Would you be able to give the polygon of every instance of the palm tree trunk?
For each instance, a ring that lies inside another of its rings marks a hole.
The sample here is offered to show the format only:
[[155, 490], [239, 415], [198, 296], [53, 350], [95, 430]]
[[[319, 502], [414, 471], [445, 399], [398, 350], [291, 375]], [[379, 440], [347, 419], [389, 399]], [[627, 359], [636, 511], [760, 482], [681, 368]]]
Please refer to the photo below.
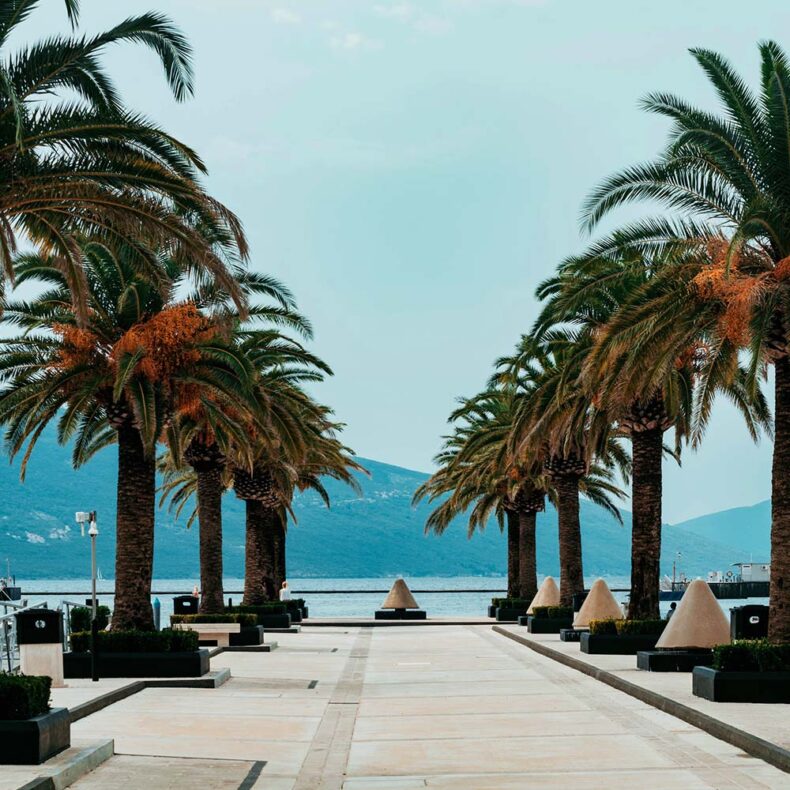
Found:
[[574, 475], [557, 474], [554, 479], [558, 500], [560, 580], [560, 606], [571, 606], [573, 595], [584, 591], [581, 531], [579, 513], [579, 477]]
[[509, 598], [519, 598], [519, 527], [518, 514], [514, 511], [510, 509], [505, 510], [507, 525], [507, 594]]
[[222, 540], [222, 502], [223, 486], [220, 466], [196, 470], [197, 482], [197, 504], [199, 525], [200, 555], [201, 597], [199, 611], [205, 614], [221, 614], [224, 610]]
[[629, 617], [633, 619], [659, 619], [659, 595], [662, 516], [662, 472], [663, 432], [659, 429], [632, 433], [632, 536], [631, 559], [631, 585], [629, 603]]
[[772, 642], [790, 642], [790, 359], [784, 357], [775, 361], [775, 417], [772, 477], [771, 570], [770, 583], [769, 638]]
[[113, 630], [130, 629], [154, 630], [151, 601], [155, 512], [155, 458], [146, 456], [138, 430], [131, 425], [123, 424], [117, 428], [118, 450], [115, 587], [115, 602], [112, 624]]
[[287, 577], [286, 572], [286, 527], [285, 514], [281, 511], [276, 511], [277, 519], [274, 531], [274, 579], [276, 592], [274, 596], [274, 600], [278, 598], [279, 591]]
[[536, 545], [536, 519], [537, 515], [535, 511], [519, 511], [519, 597], [531, 601], [537, 592]]
[[258, 605], [277, 598], [274, 574], [274, 535], [279, 517], [278, 511], [265, 507], [261, 501], [246, 499], [246, 533], [244, 605]]

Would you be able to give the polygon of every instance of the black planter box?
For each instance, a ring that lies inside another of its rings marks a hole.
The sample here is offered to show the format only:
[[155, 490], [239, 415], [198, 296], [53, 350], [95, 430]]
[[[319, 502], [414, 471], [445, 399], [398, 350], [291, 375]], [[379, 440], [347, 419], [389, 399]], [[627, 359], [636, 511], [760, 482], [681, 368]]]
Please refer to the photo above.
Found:
[[265, 629], [286, 629], [291, 627], [291, 616], [287, 613], [280, 614], [258, 614], [258, 624]]
[[581, 635], [580, 644], [581, 652], [589, 654], [634, 655], [638, 652], [653, 650], [660, 634], [650, 635], [594, 635], [586, 632]]
[[302, 619], [308, 619], [309, 615], [309, 607], [306, 605], [304, 605], [301, 610], [302, 615]]
[[561, 630], [571, 628], [572, 622], [572, 618], [539, 618], [532, 615], [519, 617], [518, 621], [520, 625], [526, 625], [529, 633], [542, 634], [559, 634]]
[[497, 607], [495, 611], [495, 617], [498, 622], [517, 622], [519, 617], [526, 615], [526, 606], [522, 608]]
[[727, 672], [699, 666], [692, 670], [692, 689], [694, 695], [709, 700], [719, 702], [778, 703], [790, 703], [790, 672]]
[[229, 634], [229, 646], [255, 646], [264, 644], [264, 627], [259, 625], [253, 626], [242, 627], [239, 633], [233, 633]]
[[425, 620], [428, 614], [423, 610], [409, 610], [398, 609], [394, 610], [377, 610], [373, 619], [380, 620]]
[[712, 650], [686, 650], [678, 649], [676, 650], [653, 650], [637, 652], [637, 668], [641, 670], [660, 672], [690, 672], [697, 666], [711, 666], [713, 659]]
[[498, 607], [493, 604], [492, 604], [488, 606], [487, 611], [487, 616], [490, 618], [495, 618], [496, 616], [496, 611]]
[[303, 618], [301, 609], [297, 607], [290, 607], [290, 605], [287, 609], [287, 613], [289, 614], [292, 623], [300, 623]]
[[0, 720], [0, 764], [27, 765], [42, 763], [70, 746], [70, 715], [67, 708], [52, 708], [49, 712], [33, 718], [21, 720]]
[[[101, 678], [115, 677], [124, 678], [155, 677], [199, 677], [208, 673], [210, 668], [209, 651], [205, 649], [189, 652], [133, 653], [100, 653], [98, 657], [98, 673]], [[65, 678], [91, 678], [91, 656], [89, 652], [78, 653], [68, 652], [63, 654]]]
[[564, 642], [580, 642], [582, 634], [589, 633], [585, 631], [575, 629], [571, 627], [569, 628], [564, 628], [560, 629], [560, 640]]

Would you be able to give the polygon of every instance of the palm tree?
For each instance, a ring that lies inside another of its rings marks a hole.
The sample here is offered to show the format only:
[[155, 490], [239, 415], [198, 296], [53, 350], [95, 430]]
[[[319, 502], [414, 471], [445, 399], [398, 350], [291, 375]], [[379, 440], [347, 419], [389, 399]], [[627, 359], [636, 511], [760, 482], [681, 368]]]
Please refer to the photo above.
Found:
[[[18, 235], [35, 245], [64, 275], [81, 315], [86, 308], [87, 293], [79, 240], [87, 237], [115, 249], [123, 247], [131, 265], [168, 287], [158, 266], [158, 254], [165, 250], [185, 268], [210, 270], [229, 292], [240, 298], [225, 257], [248, 251], [238, 218], [204, 192], [195, 177], [206, 170], [195, 152], [140, 115], [128, 111], [100, 58], [115, 44], [129, 42], [145, 46], [158, 56], [175, 98], [180, 101], [192, 94], [191, 50], [182, 33], [164, 16], [156, 12], [130, 17], [109, 30], [94, 36], [55, 35], [12, 53], [8, 43], [19, 27], [41, 4], [40, 0], [17, 0], [0, 4], [0, 54], [3, 64], [0, 82], [0, 267], [7, 278], [13, 280]], [[78, 24], [78, 0], [64, 0], [72, 28]]]
[[44, 256], [19, 255], [15, 272], [19, 283], [35, 282], [50, 288], [33, 300], [6, 303], [5, 321], [24, 330], [23, 335], [2, 341], [0, 378], [7, 386], [0, 396], [0, 420], [7, 425], [6, 437], [12, 456], [25, 449], [21, 467], [22, 476], [38, 438], [50, 422], [57, 419], [58, 439], [63, 443], [74, 439], [73, 464], [78, 467], [110, 443], [118, 444], [115, 628], [151, 628], [153, 624], [150, 601], [155, 507], [155, 449], [160, 437], [175, 439], [172, 422], [173, 408], [205, 390], [221, 393], [229, 403], [244, 390], [246, 370], [195, 304], [175, 298], [180, 286], [180, 269], [173, 259], [161, 259], [159, 264], [172, 285], [167, 291], [138, 272], [127, 259], [98, 244], [89, 242], [81, 249], [88, 288], [86, 322], [80, 325], [72, 309], [70, 286], [60, 267]]
[[[616, 433], [630, 439], [632, 446], [632, 525], [630, 617], [645, 619], [658, 619], [662, 514], [662, 477], [663, 433], [673, 427], [675, 435], [673, 456], [677, 457], [693, 423], [694, 400], [704, 348], [703, 339], [698, 337], [695, 344], [677, 350], [677, 356], [661, 355], [647, 359], [643, 353], [635, 354], [627, 332], [615, 334], [611, 329], [641, 296], [656, 272], [662, 270], [662, 261], [648, 261], [624, 248], [608, 256], [571, 258], [562, 264], [557, 275], [542, 283], [537, 296], [547, 302], [534, 328], [538, 336], [561, 325], [586, 329], [594, 339], [582, 368], [579, 384], [596, 403], [603, 404], [616, 423]], [[763, 397], [750, 398], [743, 371], [733, 380], [729, 374], [708, 380], [708, 386], [722, 391], [737, 404], [754, 431], [769, 418]]]
[[[721, 55], [702, 49], [691, 50], [716, 91], [724, 113], [718, 115], [701, 110], [670, 94], [650, 94], [644, 101], [645, 108], [672, 120], [669, 146], [656, 161], [630, 168], [606, 180], [589, 198], [584, 214], [589, 228], [619, 205], [642, 199], [656, 200], [674, 212], [673, 216], [636, 222], [595, 246], [598, 254], [623, 241], [649, 254], [668, 249], [680, 255], [676, 269], [667, 276], [677, 284], [660, 283], [658, 291], [677, 300], [660, 299], [651, 303], [652, 319], [642, 322], [636, 336], [662, 338], [664, 344], [679, 344], [685, 336], [704, 336], [707, 340], [705, 376], [718, 369], [735, 370], [738, 351], [749, 352], [750, 389], [756, 394], [762, 374], [770, 364], [774, 369], [775, 406], [772, 493], [770, 638], [775, 641], [790, 641], [790, 477], [785, 473], [790, 463], [790, 286], [786, 275], [790, 244], [790, 161], [787, 156], [790, 116], [786, 111], [786, 97], [790, 88], [790, 66], [784, 52], [774, 41], [760, 44], [761, 65], [760, 92], [755, 95]], [[705, 420], [709, 413], [702, 407], [700, 417]]]
[[[509, 441], [512, 452], [541, 457], [544, 471], [555, 490], [559, 524], [561, 604], [571, 606], [574, 595], [584, 591], [584, 582], [579, 498], [585, 478], [593, 470], [605, 479], [609, 494], [622, 497], [622, 493], [612, 481], [615, 470], [626, 482], [630, 473], [630, 460], [613, 434], [610, 416], [603, 409], [597, 408], [577, 385], [582, 362], [591, 341], [588, 333], [564, 333], [554, 330], [539, 341], [529, 336], [524, 336], [515, 354], [497, 361], [498, 377], [501, 382], [517, 382], [523, 393], [515, 413]], [[620, 520], [620, 514], [607, 497], [598, 501]], [[595, 492], [588, 491], [587, 496], [595, 501]]]

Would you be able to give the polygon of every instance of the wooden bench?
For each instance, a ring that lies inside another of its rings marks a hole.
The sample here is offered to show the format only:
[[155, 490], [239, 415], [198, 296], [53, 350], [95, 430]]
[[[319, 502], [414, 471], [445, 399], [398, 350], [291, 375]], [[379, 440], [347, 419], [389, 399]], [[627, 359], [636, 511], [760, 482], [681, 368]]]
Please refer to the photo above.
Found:
[[240, 633], [241, 627], [239, 623], [176, 623], [172, 627], [179, 630], [189, 630], [196, 631], [200, 641], [216, 641], [218, 647], [228, 647], [230, 634], [236, 634]]

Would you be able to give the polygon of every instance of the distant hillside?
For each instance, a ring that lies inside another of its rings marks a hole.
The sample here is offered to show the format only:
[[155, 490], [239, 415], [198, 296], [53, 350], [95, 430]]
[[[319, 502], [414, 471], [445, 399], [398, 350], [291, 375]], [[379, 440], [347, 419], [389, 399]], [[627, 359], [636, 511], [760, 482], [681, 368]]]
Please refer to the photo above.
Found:
[[[441, 537], [422, 534], [429, 507], [423, 504], [414, 510], [409, 502], [416, 487], [426, 478], [425, 474], [361, 458], [372, 478], [361, 477], [362, 497], [334, 482], [327, 483], [334, 503], [328, 512], [312, 494], [300, 497], [294, 505], [299, 524], [289, 526], [289, 573], [296, 577], [390, 577], [396, 574], [415, 576], [501, 575], [505, 568], [505, 541], [494, 523], [468, 541], [464, 522], [458, 521]], [[18, 578], [85, 578], [89, 573], [89, 547], [72, 521], [76, 510], [97, 509], [99, 516], [99, 565], [106, 578], [113, 576], [116, 462], [113, 447], [77, 473], [71, 469], [69, 451], [57, 445], [51, 432], [42, 438], [31, 462], [25, 485], [20, 484], [16, 467], [0, 466], [0, 568], [8, 557]], [[663, 566], [669, 573], [676, 551], [683, 552], [682, 567], [687, 574], [700, 574], [714, 568], [724, 568], [751, 553], [762, 559], [767, 545], [768, 523], [766, 506], [760, 504], [665, 528]], [[630, 513], [624, 513], [625, 527], [592, 503], [582, 502], [585, 573], [621, 575], [629, 573]], [[155, 572], [157, 578], [195, 578], [198, 570], [198, 534], [161, 511], [157, 526]], [[230, 493], [224, 499], [225, 575], [241, 576], [243, 572], [244, 506]], [[551, 508], [538, 520], [538, 563], [540, 573], [558, 573], [556, 513]]]

